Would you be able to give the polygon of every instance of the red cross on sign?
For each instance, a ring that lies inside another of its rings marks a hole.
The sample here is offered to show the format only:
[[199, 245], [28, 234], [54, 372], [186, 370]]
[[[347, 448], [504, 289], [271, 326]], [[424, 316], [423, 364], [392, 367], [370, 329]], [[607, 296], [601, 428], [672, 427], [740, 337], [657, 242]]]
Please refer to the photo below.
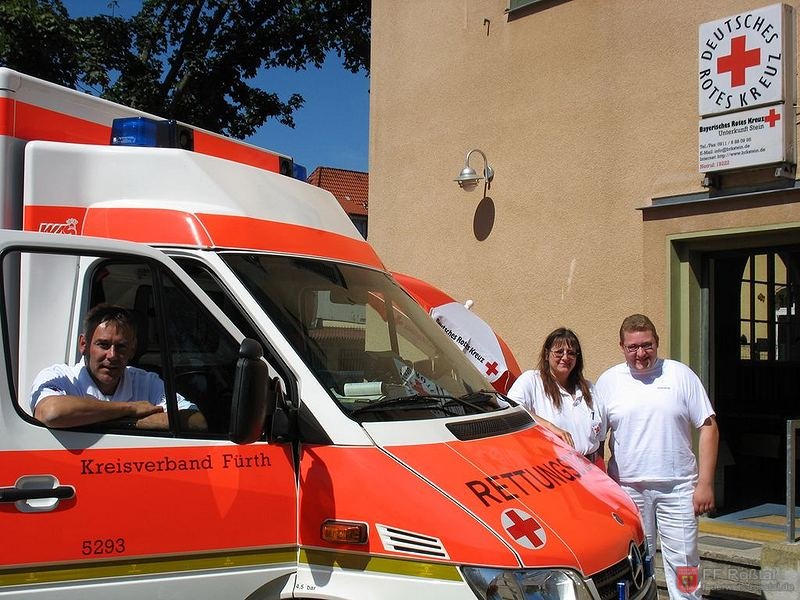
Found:
[[764, 121], [768, 123], [770, 127], [774, 127], [779, 119], [780, 121], [781, 115], [776, 113], [775, 109], [771, 108], [768, 114], [764, 117]]
[[488, 363], [485, 364], [486, 370], [486, 374], [490, 376], [492, 375], [496, 375], [498, 372], [498, 364], [496, 361]]
[[504, 511], [501, 517], [501, 522], [505, 530], [509, 535], [513, 539], [520, 545], [529, 549], [538, 549], [544, 546], [546, 542], [546, 533], [542, 526], [526, 512], [514, 508]]
[[731, 39], [731, 50], [729, 55], [717, 57], [717, 70], [720, 75], [727, 72], [731, 73], [731, 87], [736, 87], [746, 84], [746, 69], [750, 67], [759, 66], [761, 61], [761, 52], [760, 48], [746, 50], [746, 36], [740, 36]]

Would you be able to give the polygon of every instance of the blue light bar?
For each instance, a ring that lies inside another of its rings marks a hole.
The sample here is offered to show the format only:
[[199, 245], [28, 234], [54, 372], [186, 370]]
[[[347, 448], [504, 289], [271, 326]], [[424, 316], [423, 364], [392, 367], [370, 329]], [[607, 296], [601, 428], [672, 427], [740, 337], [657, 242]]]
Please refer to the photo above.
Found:
[[305, 181], [307, 180], [307, 169], [305, 166], [295, 163], [294, 162], [293, 169], [293, 177], [300, 180]]
[[134, 146], [158, 147], [159, 129], [159, 122], [155, 120], [143, 117], [133, 117], [129, 118], [119, 118], [114, 120], [112, 125], [111, 140], [111, 145]]
[[146, 117], [115, 118], [112, 124], [111, 139], [111, 145], [147, 147], [157, 147], [180, 148], [193, 151], [193, 131], [189, 128], [180, 124], [173, 120], [158, 120]]

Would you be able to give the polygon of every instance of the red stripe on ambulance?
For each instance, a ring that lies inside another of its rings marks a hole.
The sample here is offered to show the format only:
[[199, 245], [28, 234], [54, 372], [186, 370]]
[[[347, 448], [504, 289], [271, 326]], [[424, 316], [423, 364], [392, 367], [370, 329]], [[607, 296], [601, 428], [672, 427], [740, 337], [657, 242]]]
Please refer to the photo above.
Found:
[[194, 214], [185, 211], [147, 208], [83, 208], [67, 206], [25, 205], [23, 218], [25, 230], [55, 233], [72, 233], [151, 244], [181, 245], [206, 248], [242, 248], [319, 257], [382, 268], [382, 263], [373, 249], [367, 242], [335, 233], [304, 226], [233, 215]]
[[40, 140], [105, 145], [109, 144], [111, 127], [23, 102], [2, 97], [0, 113], [4, 112], [6, 118], [0, 120], [0, 135], [7, 135], [26, 140]]
[[[111, 135], [111, 125], [99, 123], [9, 98], [0, 98], [0, 135], [6, 135], [25, 140], [40, 140], [99, 145], [109, 145]], [[280, 155], [245, 143], [209, 132], [192, 128], [194, 136], [194, 151], [248, 165], [272, 172], [280, 172]]]
[[279, 156], [265, 151], [261, 149], [240, 143], [236, 141], [217, 136], [198, 130], [194, 130], [194, 150], [199, 153], [223, 158], [269, 171], [280, 172], [280, 160]]

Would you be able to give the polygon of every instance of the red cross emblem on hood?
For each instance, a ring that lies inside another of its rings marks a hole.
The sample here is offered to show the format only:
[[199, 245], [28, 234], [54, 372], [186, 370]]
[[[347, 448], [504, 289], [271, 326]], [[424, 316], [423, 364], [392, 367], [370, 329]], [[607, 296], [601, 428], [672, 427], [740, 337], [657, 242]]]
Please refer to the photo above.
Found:
[[512, 508], [504, 511], [501, 517], [501, 522], [505, 531], [513, 539], [520, 545], [529, 549], [538, 549], [544, 546], [546, 542], [546, 533], [544, 529], [532, 516], [521, 510]]

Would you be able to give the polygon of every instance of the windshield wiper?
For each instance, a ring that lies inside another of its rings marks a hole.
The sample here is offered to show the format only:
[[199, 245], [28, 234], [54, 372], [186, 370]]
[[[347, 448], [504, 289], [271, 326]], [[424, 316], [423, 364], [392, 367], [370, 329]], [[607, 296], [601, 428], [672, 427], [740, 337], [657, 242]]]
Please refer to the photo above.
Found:
[[496, 391], [492, 390], [477, 390], [479, 391], [470, 392], [460, 396], [457, 400], [476, 409], [483, 408], [478, 404], [473, 403], [478, 400], [483, 405], [487, 404], [493, 408], [502, 408], [499, 402], [499, 398], [500, 394]]
[[453, 416], [458, 416], [458, 414], [447, 409], [446, 405], [459, 400], [459, 399], [449, 395], [425, 394], [417, 393], [399, 397], [385, 398], [355, 409], [350, 412], [350, 416], [355, 416], [363, 413], [384, 410], [390, 408], [396, 409], [425, 408], [427, 407], [441, 410], [447, 414]]

